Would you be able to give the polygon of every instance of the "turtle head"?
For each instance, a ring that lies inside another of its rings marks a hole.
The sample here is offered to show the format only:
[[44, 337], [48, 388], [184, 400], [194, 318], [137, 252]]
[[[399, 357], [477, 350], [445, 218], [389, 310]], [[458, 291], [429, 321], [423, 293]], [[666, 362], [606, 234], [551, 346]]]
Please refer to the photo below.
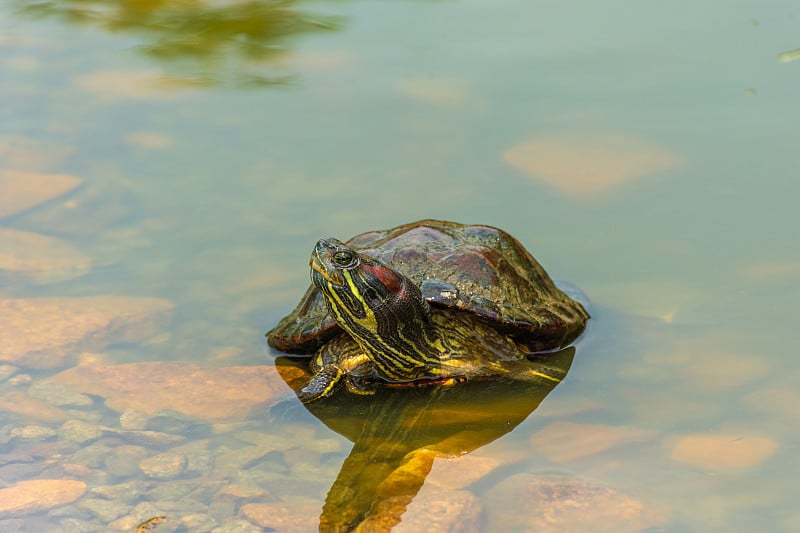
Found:
[[363, 315], [368, 312], [364, 307], [378, 307], [394, 297], [406, 297], [403, 291], [405, 282], [411, 285], [410, 280], [378, 261], [360, 253], [335, 238], [326, 238], [318, 241], [310, 258], [311, 276], [313, 283], [325, 296], [328, 301], [336, 294], [345, 296], [345, 300], [354, 304], [349, 306], [350, 314]]
[[377, 260], [359, 252], [334, 238], [326, 238], [317, 242], [310, 259], [312, 282], [325, 298], [331, 317], [360, 344], [381, 375], [388, 380], [412, 380], [430, 360], [435, 350], [435, 340], [429, 307], [417, 285], [410, 279]]
[[375, 312], [381, 315], [403, 309], [407, 304], [420, 305], [427, 312], [427, 303], [422, 300], [420, 290], [411, 280], [375, 259], [360, 253], [335, 238], [326, 238], [318, 241], [311, 255], [310, 262], [312, 282], [325, 297], [333, 317], [341, 327], [350, 331], [350, 324], [357, 324], [372, 331], [377, 329]]

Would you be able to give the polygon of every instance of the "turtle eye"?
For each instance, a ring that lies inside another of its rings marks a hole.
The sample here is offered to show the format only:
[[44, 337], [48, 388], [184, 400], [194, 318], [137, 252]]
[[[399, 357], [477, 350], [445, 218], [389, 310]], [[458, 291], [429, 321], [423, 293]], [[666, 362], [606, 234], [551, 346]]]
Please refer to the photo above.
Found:
[[333, 254], [333, 259], [337, 266], [341, 267], [345, 267], [350, 266], [354, 259], [353, 253], [346, 251], [338, 251]]

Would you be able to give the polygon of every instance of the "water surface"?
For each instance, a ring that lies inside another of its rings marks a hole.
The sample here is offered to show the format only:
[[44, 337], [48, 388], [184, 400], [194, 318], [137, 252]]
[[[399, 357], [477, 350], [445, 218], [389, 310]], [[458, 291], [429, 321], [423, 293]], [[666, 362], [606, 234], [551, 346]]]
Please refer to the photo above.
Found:
[[[148, 415], [140, 428], [185, 437], [179, 445], [121, 433], [124, 406], [90, 395], [91, 405], [66, 404], [59, 415], [18, 407], [37, 395], [35, 387], [80, 362], [143, 370], [146, 362], [179, 361], [188, 368], [268, 366], [280, 355], [267, 349], [262, 335], [293, 307], [308, 285], [307, 257], [315, 241], [430, 218], [496, 225], [515, 235], [554, 276], [580, 286], [591, 300], [592, 325], [579, 342], [567, 377], [504, 435], [463, 444], [460, 459], [403, 454], [423, 488], [406, 502], [406, 528], [441, 504], [444, 523], [462, 530], [562, 530], [588, 523], [619, 531], [615, 515], [633, 531], [796, 530], [800, 522], [794, 499], [800, 399], [799, 342], [794, 332], [800, 272], [797, 226], [800, 61], [786, 61], [800, 45], [800, 9], [795, 2], [671, 3], [637, 2], [421, 2], [197, 3], [189, 7], [152, 2], [61, 2], [5, 2], [0, 13], [0, 168], [15, 172], [12, 184], [32, 175], [67, 174], [82, 182], [64, 195], [1, 219], [0, 228], [44, 235], [75, 249], [90, 266], [52, 267], [47, 275], [2, 275], [1, 298], [82, 298], [109, 295], [167, 300], [173, 311], [130, 338], [112, 335], [100, 345], [77, 346], [51, 369], [12, 362], [2, 388], [0, 479], [4, 488], [30, 479], [70, 479], [86, 483], [86, 493], [71, 503], [3, 517], [7, 528], [102, 531], [163, 514], [195, 531], [317, 528], [328, 492], [346, 470], [355, 438], [305, 411], [282, 380], [268, 381], [276, 394], [245, 416], [177, 412]], [[63, 432], [68, 419], [117, 430], [83, 441]], [[141, 461], [166, 453], [183, 455], [189, 463], [172, 475]], [[556, 475], [573, 494], [549, 501], [554, 481]], [[565, 521], [549, 525], [537, 517], [550, 508]], [[580, 514], [563, 511], [569, 497], [582, 505]], [[220, 385], [198, 389], [209, 398], [227, 389]], [[139, 492], [122, 496], [112, 489], [128, 483]], [[133, 386], [146, 379], [133, 373], [124, 380]], [[473, 413], [493, 404], [475, 401]]]

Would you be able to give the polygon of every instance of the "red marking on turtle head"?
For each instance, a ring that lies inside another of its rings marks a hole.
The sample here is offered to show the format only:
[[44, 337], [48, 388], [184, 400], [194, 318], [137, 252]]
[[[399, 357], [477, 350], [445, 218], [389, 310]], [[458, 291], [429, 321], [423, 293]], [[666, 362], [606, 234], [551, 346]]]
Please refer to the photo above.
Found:
[[361, 266], [366, 272], [376, 278], [392, 293], [399, 293], [402, 289], [402, 279], [396, 272], [386, 267], [369, 265], [364, 262]]

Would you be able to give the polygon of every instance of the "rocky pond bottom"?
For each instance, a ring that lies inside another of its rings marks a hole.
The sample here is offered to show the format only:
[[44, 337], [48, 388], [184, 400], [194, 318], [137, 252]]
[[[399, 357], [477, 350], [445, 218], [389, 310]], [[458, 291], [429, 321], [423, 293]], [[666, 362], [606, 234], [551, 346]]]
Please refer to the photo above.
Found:
[[[423, 415], [422, 424], [434, 432], [419, 430], [418, 419], [394, 417], [391, 424], [375, 425], [372, 420], [398, 406], [394, 398], [387, 399], [379, 413], [373, 408], [344, 411], [338, 406], [333, 414], [318, 414], [331, 428], [314, 424], [272, 366], [214, 368], [173, 362], [108, 364], [89, 356], [79, 365], [40, 380], [6, 364], [0, 396], [3, 408], [13, 413], [0, 438], [0, 475], [6, 486], [0, 490], [0, 529], [4, 531], [133, 531], [144, 522], [161, 516], [151, 531], [310, 531], [322, 524], [357, 519], [363, 531], [459, 531], [510, 530], [563, 531], [601, 523], [600, 531], [621, 531], [619, 517], [625, 517], [623, 531], [637, 531], [663, 522], [665, 514], [618, 490], [564, 473], [526, 474], [525, 457], [519, 454], [461, 453], [500, 437], [510, 429], [505, 418], [493, 426], [475, 424], [495, 413], [491, 410], [460, 410], [444, 402]], [[548, 454], [548, 438], [563, 433], [586, 434], [583, 445], [565, 453], [578, 455], [651, 438], [646, 432], [623, 428], [554, 424], [535, 434], [531, 445]], [[354, 504], [360, 490], [379, 495], [368, 512]], [[533, 396], [530, 404], [511, 415], [524, 418], [542, 397]], [[285, 379], [304, 378], [298, 371], [283, 369]], [[397, 439], [391, 436], [398, 423], [408, 425]], [[499, 404], [498, 410], [515, 411], [509, 402]], [[526, 501], [525, 513], [518, 513], [520, 497]], [[353, 447], [336, 433], [354, 438]]]

